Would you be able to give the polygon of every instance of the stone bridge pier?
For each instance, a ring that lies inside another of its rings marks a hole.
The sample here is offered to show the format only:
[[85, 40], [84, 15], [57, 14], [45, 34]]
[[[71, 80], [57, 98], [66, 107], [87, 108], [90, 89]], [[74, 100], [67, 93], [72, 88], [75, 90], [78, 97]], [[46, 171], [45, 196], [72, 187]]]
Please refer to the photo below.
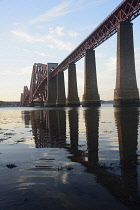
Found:
[[77, 83], [76, 68], [76, 64], [72, 63], [70, 65], [69, 63], [68, 72], [68, 95], [67, 99], [66, 103], [67, 101], [67, 106], [78, 106], [80, 105], [80, 101], [78, 96]]
[[136, 76], [135, 69], [134, 48], [133, 39], [133, 32], [132, 23], [126, 22], [122, 22], [118, 24], [117, 31], [117, 63], [116, 82], [116, 86], [114, 92], [114, 106], [139, 106], [139, 92], [137, 86]]
[[98, 93], [97, 81], [96, 72], [95, 54], [95, 51], [91, 49], [87, 49], [85, 55], [85, 59], [84, 76], [84, 92], [83, 97], [82, 106], [100, 106], [100, 97]]

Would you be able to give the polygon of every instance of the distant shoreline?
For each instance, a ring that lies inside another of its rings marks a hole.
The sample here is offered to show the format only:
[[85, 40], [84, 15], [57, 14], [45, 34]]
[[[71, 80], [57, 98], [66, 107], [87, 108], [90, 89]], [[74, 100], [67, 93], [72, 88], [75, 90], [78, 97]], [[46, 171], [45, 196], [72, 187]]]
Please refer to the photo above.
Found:
[[19, 102], [15, 101], [0, 101], [0, 107], [19, 107], [20, 106], [20, 102], [18, 101]]
[[113, 104], [113, 100], [109, 100], [107, 101], [101, 100], [101, 104]]
[[[0, 101], [0, 107], [19, 107], [20, 106], [20, 102], [18, 101], [19, 102], [15, 101]], [[113, 104], [113, 100], [109, 100], [107, 101], [101, 100], [101, 104]], [[79, 103], [82, 105], [82, 102]]]

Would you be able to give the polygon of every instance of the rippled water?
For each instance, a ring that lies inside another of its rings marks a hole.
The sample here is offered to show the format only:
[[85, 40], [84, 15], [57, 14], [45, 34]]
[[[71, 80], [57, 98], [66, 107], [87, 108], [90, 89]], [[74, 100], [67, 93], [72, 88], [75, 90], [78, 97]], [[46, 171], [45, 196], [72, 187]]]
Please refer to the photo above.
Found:
[[99, 108], [10, 108], [0, 108], [0, 209], [138, 209], [140, 202], [140, 149], [139, 108], [113, 108], [112, 105], [103, 105]]

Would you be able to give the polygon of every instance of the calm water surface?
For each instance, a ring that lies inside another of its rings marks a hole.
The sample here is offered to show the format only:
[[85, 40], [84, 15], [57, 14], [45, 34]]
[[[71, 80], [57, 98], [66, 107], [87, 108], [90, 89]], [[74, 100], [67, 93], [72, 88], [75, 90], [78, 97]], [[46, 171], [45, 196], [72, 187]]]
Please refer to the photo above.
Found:
[[140, 203], [140, 139], [139, 108], [113, 108], [112, 105], [102, 105], [100, 109], [94, 108], [5, 108], [0, 108], [0, 209], [7, 209], [11, 210], [22, 209], [86, 209], [139, 209]]

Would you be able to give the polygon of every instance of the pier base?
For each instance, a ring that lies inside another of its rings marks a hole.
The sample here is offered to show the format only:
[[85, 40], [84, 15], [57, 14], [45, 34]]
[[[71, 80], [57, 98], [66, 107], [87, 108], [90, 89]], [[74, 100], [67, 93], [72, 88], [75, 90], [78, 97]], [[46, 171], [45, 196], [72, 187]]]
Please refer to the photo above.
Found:
[[[114, 99], [113, 106], [115, 107], [119, 107], [126, 106], [135, 107], [140, 106], [140, 101], [138, 97], [138, 90], [124, 90], [116, 89], [115, 88], [114, 93], [116, 99]], [[136, 98], [133, 97], [135, 96]]]

